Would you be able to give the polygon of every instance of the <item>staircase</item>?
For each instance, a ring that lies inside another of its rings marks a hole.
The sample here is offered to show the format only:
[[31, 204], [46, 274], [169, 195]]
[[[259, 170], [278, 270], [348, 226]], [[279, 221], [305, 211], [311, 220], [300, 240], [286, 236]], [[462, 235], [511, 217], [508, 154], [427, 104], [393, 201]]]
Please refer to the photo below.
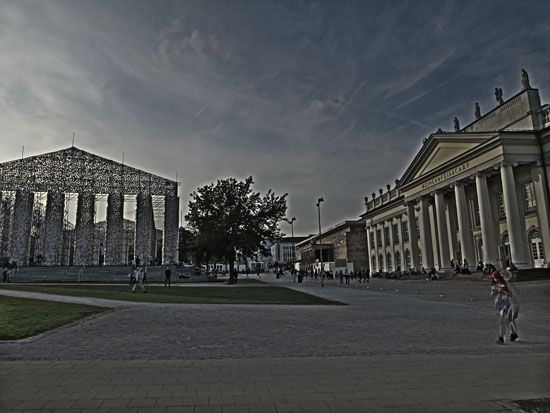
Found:
[[531, 268], [525, 269], [517, 270], [515, 277], [515, 281], [527, 281], [546, 280], [550, 279], [550, 268]]

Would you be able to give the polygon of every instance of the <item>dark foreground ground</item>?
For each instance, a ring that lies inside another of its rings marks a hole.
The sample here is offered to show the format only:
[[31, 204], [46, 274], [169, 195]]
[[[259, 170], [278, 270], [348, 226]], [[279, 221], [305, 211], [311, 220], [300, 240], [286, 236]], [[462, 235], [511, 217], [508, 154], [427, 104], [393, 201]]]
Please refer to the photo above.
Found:
[[479, 411], [512, 410], [512, 400], [550, 398], [550, 281], [529, 282], [518, 285], [521, 308], [519, 323], [520, 342], [497, 346], [496, 319], [485, 282], [459, 281], [436, 282], [373, 280], [369, 285], [321, 287], [309, 280], [304, 284], [294, 284], [288, 279], [268, 281], [350, 304], [346, 306], [289, 306], [161, 304], [112, 302], [78, 298], [60, 299], [99, 305], [115, 304], [116, 310], [23, 342], [0, 343], [2, 403], [5, 409], [54, 408], [124, 411], [136, 411], [140, 408], [156, 411], [337, 411]]

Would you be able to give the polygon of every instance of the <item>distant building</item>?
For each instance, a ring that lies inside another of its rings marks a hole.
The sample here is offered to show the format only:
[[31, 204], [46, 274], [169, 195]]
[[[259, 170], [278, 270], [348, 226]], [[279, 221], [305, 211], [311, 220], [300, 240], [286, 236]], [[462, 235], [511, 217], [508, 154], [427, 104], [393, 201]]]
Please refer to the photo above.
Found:
[[365, 222], [363, 219], [354, 221], [345, 221], [321, 232], [321, 240], [322, 244], [319, 244], [319, 235], [312, 236], [296, 244], [297, 259], [301, 269], [311, 270], [314, 269], [320, 269], [321, 253], [322, 252], [323, 269], [332, 271], [343, 270], [353, 271], [366, 270], [368, 266], [367, 243], [366, 237]]
[[280, 264], [287, 265], [292, 263], [296, 260], [293, 251], [295, 251], [296, 245], [309, 237], [297, 236], [295, 237], [284, 237], [278, 240], [273, 242], [271, 246], [271, 253], [273, 264]]

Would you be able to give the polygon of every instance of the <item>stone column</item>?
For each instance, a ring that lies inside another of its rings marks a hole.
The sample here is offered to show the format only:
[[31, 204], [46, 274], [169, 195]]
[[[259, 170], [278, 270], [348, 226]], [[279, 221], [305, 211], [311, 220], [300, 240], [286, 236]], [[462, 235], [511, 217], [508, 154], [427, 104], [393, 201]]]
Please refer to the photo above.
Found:
[[446, 203], [446, 217], [447, 227], [449, 231], [448, 237], [450, 257], [457, 261], [458, 259], [457, 253], [458, 251], [457, 238], [458, 226], [457, 221], [457, 217], [456, 202], [450, 199], [449, 194]]
[[405, 205], [407, 206], [407, 211], [408, 223], [407, 221], [409, 236], [409, 241], [411, 257], [411, 264], [416, 270], [420, 269], [421, 264], [419, 260], [418, 239], [418, 235], [416, 226], [415, 207], [413, 202], [409, 202]]
[[537, 205], [537, 210], [539, 221], [539, 226], [543, 242], [545, 261], [550, 260], [550, 203], [549, 196], [550, 189], [547, 190], [547, 180], [544, 173], [542, 162], [538, 161], [535, 166], [531, 171], [532, 178], [535, 188], [535, 193]]
[[481, 229], [483, 244], [483, 260], [484, 264], [489, 263], [496, 265], [498, 261], [497, 241], [494, 236], [495, 232], [494, 228], [495, 222], [491, 210], [491, 206], [490, 202], [486, 176], [481, 173], [476, 173], [476, 189], [478, 201]]
[[390, 244], [390, 248], [392, 267], [392, 271], [396, 271], [395, 258], [395, 243], [393, 231], [393, 218], [388, 219], [389, 226]]
[[470, 268], [475, 268], [475, 259], [474, 242], [471, 227], [471, 220], [468, 205], [466, 199], [464, 184], [461, 182], [457, 182], [454, 187], [455, 193], [456, 208], [458, 221], [459, 238], [460, 242], [462, 259], [461, 265], [463, 264], [463, 260], [466, 259]]
[[407, 270], [406, 266], [405, 257], [405, 251], [403, 235], [403, 228], [402, 215], [399, 215], [398, 220], [398, 232], [400, 243], [400, 267], [402, 271]]
[[165, 264], [176, 263], [178, 260], [179, 217], [179, 200], [178, 196], [168, 195], [165, 198], [164, 230], [163, 260]]
[[449, 230], [447, 226], [445, 200], [444, 192], [441, 190], [435, 193], [435, 212], [437, 224], [437, 230], [440, 262], [439, 269], [450, 268], [449, 244], [448, 237]]
[[378, 242], [377, 233], [378, 229], [378, 225], [376, 224], [373, 225], [374, 233], [374, 246], [375, 252], [374, 250], [375, 258], [375, 265], [373, 270], [377, 271], [375, 272], [380, 272], [381, 269], [380, 268], [378, 258], [378, 247], [379, 249]]
[[139, 193], [136, 198], [136, 230], [135, 253], [136, 258], [139, 258], [141, 265], [145, 265], [149, 260], [151, 256], [151, 247], [152, 231], [151, 218], [150, 218], [152, 211], [152, 198], [150, 194]]
[[75, 246], [73, 264], [77, 266], [82, 265], [92, 265], [93, 261], [92, 252], [93, 252], [94, 232], [95, 200], [95, 195], [91, 193], [81, 193], [78, 195], [75, 233]]
[[520, 211], [517, 199], [517, 193], [513, 169], [511, 164], [507, 162], [503, 162], [500, 168], [500, 172], [503, 192], [504, 205], [506, 216], [506, 221], [510, 244], [511, 259], [515, 266], [519, 268], [524, 268], [528, 267], [530, 262], [524, 235], [524, 227], [523, 220], [520, 215]]
[[422, 252], [422, 266], [428, 270], [434, 265], [433, 256], [434, 258], [432, 243], [431, 231], [430, 224], [429, 201], [427, 197], [421, 197], [419, 201], [420, 208], [419, 221], [420, 240], [420, 244]]
[[123, 257], [123, 238], [124, 234], [123, 225], [123, 221], [124, 195], [120, 193], [111, 193], [108, 195], [107, 206], [106, 229], [105, 254], [105, 265], [118, 265], [125, 264]]
[[63, 244], [63, 230], [64, 214], [65, 194], [58, 192], [48, 192], [47, 195], [46, 209], [44, 225], [44, 234], [43, 249], [44, 255], [42, 264], [46, 266], [60, 266], [61, 252]]
[[368, 264], [367, 268], [372, 272], [373, 272], [373, 268], [371, 260], [372, 259], [371, 250], [371, 241], [370, 236], [371, 230], [369, 226], [367, 225], [366, 224], [367, 240], [367, 260]]
[[17, 190], [15, 198], [12, 233], [11, 232], [10, 251], [10, 261], [16, 261], [19, 266], [24, 266], [28, 265], [30, 250], [30, 240], [32, 225], [32, 217], [34, 198], [34, 194], [28, 191], [22, 190]]

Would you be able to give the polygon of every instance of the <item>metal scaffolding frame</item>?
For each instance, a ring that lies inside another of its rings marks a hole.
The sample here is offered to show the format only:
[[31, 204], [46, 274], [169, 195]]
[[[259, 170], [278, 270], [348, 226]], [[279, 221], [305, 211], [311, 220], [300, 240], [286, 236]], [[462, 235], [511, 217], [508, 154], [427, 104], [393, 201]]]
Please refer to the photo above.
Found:
[[[164, 224], [174, 222], [174, 217], [165, 218], [166, 213], [174, 215], [174, 201], [166, 208], [165, 198], [177, 199], [178, 185], [176, 181], [164, 178], [85, 151], [74, 147], [11, 161], [0, 164], [0, 256], [4, 250], [21, 265], [41, 264], [43, 252], [45, 265], [68, 265], [72, 263], [80, 265], [97, 265], [103, 256], [108, 264], [124, 264], [127, 258], [120, 253], [128, 247], [127, 235], [120, 203], [134, 202], [137, 197], [148, 199], [142, 206], [146, 211], [137, 210], [135, 217], [146, 215], [147, 222], [140, 231], [139, 241], [149, 243], [147, 248], [137, 244], [133, 247], [148, 252], [157, 228], [164, 230], [164, 257], [173, 258], [177, 249], [177, 227]], [[100, 231], [97, 226], [96, 203], [97, 199], [107, 200], [108, 218]], [[68, 204], [77, 197], [77, 223], [74, 227], [69, 221]], [[95, 238], [109, 234], [108, 241], [97, 242]], [[52, 228], [61, 233], [51, 234]], [[28, 257], [31, 251], [31, 236], [33, 256]], [[36, 255], [40, 257], [37, 264]], [[110, 202], [117, 204], [109, 206]]]

